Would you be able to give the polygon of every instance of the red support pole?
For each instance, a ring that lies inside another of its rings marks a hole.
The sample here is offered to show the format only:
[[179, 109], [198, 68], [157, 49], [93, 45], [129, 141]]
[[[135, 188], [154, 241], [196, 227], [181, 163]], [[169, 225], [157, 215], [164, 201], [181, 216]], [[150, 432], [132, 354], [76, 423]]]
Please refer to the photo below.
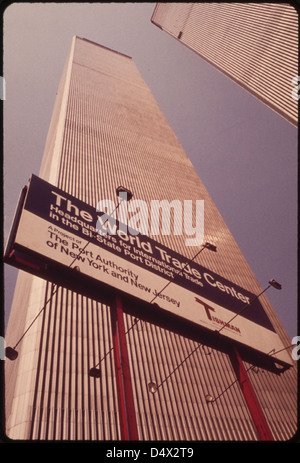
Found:
[[260, 440], [265, 441], [273, 441], [274, 439], [259, 402], [252, 385], [248, 376], [237, 348], [233, 347], [231, 354], [229, 356], [243, 394], [248, 407], [250, 413], [254, 422]]
[[123, 307], [121, 298], [117, 295], [115, 303], [111, 308], [111, 316], [115, 366], [116, 370], [117, 390], [120, 419], [121, 435], [122, 440], [138, 440], [138, 434], [135, 410], [128, 355], [123, 314]]

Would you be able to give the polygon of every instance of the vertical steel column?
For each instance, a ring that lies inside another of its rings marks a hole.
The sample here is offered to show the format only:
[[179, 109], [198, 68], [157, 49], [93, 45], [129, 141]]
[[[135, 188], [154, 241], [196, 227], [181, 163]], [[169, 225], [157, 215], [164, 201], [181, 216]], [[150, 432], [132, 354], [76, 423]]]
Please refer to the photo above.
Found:
[[265, 441], [273, 441], [274, 439], [259, 402], [245, 368], [237, 348], [233, 347], [231, 352], [229, 356], [238, 381], [242, 391], [248, 407], [250, 413], [254, 422], [260, 440]]
[[115, 302], [111, 308], [111, 315], [114, 353], [114, 357], [117, 381], [117, 392], [120, 418], [121, 436], [122, 440], [138, 440], [138, 434], [135, 410], [128, 354], [127, 348], [123, 315], [123, 305], [120, 297], [116, 296]]

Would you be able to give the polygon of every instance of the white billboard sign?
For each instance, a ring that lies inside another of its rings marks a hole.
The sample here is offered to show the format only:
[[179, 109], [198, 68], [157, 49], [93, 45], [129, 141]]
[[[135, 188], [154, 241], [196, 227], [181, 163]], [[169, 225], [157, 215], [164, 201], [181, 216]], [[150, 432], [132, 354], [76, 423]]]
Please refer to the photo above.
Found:
[[[125, 235], [117, 230], [116, 234], [103, 236], [98, 233], [96, 227], [98, 216], [94, 208], [33, 175], [28, 190], [14, 242], [15, 247], [69, 267], [79, 267], [80, 273], [106, 284], [110, 287], [131, 295], [146, 302], [156, 302], [162, 309], [210, 330], [215, 331], [222, 329], [222, 335], [246, 345], [266, 354], [279, 351], [284, 347], [258, 299], [255, 300], [255, 295], [209, 270], [193, 262], [188, 264], [185, 257], [162, 245], [145, 235]], [[288, 352], [282, 351], [275, 358], [291, 365]], [[241, 309], [242, 313], [229, 322]], [[162, 291], [169, 281], [172, 282]]]

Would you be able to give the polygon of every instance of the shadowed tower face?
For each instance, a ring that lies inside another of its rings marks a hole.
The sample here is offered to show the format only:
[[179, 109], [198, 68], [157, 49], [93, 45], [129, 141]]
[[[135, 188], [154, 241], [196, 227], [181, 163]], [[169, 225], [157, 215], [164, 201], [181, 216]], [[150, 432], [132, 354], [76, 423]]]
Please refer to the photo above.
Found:
[[188, 47], [261, 101], [294, 125], [298, 126], [298, 11], [289, 3], [251, 2], [246, 3], [240, 2], [219, 2], [203, 3], [157, 3], [152, 18], [152, 22]]
[[[152, 200], [205, 200], [204, 239], [218, 247], [218, 253], [203, 251], [195, 262], [257, 295], [261, 289], [226, 225], [152, 96], [131, 58], [84, 39], [74, 37], [58, 90], [41, 167], [40, 177], [94, 207], [104, 198], [116, 200], [116, 187], [122, 184], [133, 192], [135, 198], [143, 200], [149, 205]], [[112, 345], [110, 306], [59, 286], [53, 295], [53, 284], [20, 270], [6, 337], [7, 345], [14, 345], [49, 299], [45, 307], [18, 346], [19, 357], [14, 362], [6, 361], [6, 426], [8, 436], [14, 439], [70, 440], [117, 440], [121, 439], [114, 359], [110, 352]], [[205, 339], [180, 333], [147, 321], [140, 321], [126, 335], [139, 440], [257, 440], [256, 430], [241, 392], [236, 384], [216, 402], [217, 406], [207, 403], [206, 395], [216, 396], [236, 380], [228, 355], [206, 345]], [[275, 439], [288, 439], [293, 435], [296, 425], [296, 411], [295, 372], [292, 368], [280, 376], [267, 371], [257, 373], [250, 369], [249, 374]], [[200, 247], [186, 246], [186, 236], [161, 234], [155, 240], [191, 260]], [[260, 301], [285, 346], [291, 343], [264, 294]], [[156, 394], [151, 394], [147, 386], [153, 380], [158, 386], [170, 375]], [[89, 370], [100, 362], [101, 378], [90, 377]], [[124, 314], [125, 331], [135, 323], [134, 315]], [[198, 340], [202, 345], [184, 362], [185, 358], [199, 345]]]

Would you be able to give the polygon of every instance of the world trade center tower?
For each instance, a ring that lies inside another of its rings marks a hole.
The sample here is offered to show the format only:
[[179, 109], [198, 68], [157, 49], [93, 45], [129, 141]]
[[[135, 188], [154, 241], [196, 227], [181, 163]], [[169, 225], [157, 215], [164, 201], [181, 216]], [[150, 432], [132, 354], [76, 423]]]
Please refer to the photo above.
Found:
[[[116, 200], [116, 189], [121, 185], [150, 206], [153, 200], [204, 202], [204, 245], [186, 247], [186, 235], [161, 233], [154, 237], [159, 249], [168, 249], [202, 269], [202, 278], [198, 296], [193, 298], [192, 313], [201, 313], [215, 328], [211, 330], [194, 324], [192, 318], [183, 323], [184, 314], [168, 314], [168, 304], [175, 306], [179, 296], [179, 287], [166, 276], [172, 261], [162, 263], [151, 261], [151, 268], [166, 272], [159, 277], [168, 285], [168, 299], [156, 298], [157, 305], [133, 303], [124, 312], [123, 318], [132, 398], [130, 421], [136, 424], [135, 440], [162, 440], [211, 441], [262, 440], [261, 426], [268, 430], [267, 440], [289, 440], [296, 432], [296, 365], [292, 360], [275, 367], [269, 365], [268, 351], [259, 355], [255, 348], [248, 350], [237, 342], [239, 354], [232, 355], [229, 335], [238, 340], [239, 320], [246, 320], [242, 313], [229, 311], [236, 319], [230, 324], [206, 303], [201, 302], [203, 282], [220, 296], [247, 303], [247, 298], [242, 295], [244, 290], [258, 297], [268, 322], [267, 328], [257, 327], [279, 338], [286, 359], [291, 359], [290, 340], [213, 202], [168, 124], [131, 58], [85, 39], [74, 37], [58, 90], [39, 175], [42, 180], [94, 208], [102, 198]], [[6, 346], [14, 346], [18, 352], [17, 358], [5, 360], [6, 431], [8, 438], [26, 440], [122, 440], [122, 404], [117, 383], [118, 371], [115, 361], [110, 306], [101, 300], [101, 294], [88, 294], [88, 283], [84, 291], [62, 284], [57, 286], [51, 281], [21, 270], [19, 274], [6, 335]], [[254, 417], [251, 401], [262, 411], [260, 418]], [[159, 311], [160, 304], [165, 304], [166, 310]], [[178, 218], [175, 213], [172, 217], [174, 224]], [[273, 358], [282, 359], [275, 351]], [[201, 274], [195, 270], [193, 279]], [[256, 323], [250, 322], [255, 333]], [[97, 369], [100, 375], [90, 374]]]

